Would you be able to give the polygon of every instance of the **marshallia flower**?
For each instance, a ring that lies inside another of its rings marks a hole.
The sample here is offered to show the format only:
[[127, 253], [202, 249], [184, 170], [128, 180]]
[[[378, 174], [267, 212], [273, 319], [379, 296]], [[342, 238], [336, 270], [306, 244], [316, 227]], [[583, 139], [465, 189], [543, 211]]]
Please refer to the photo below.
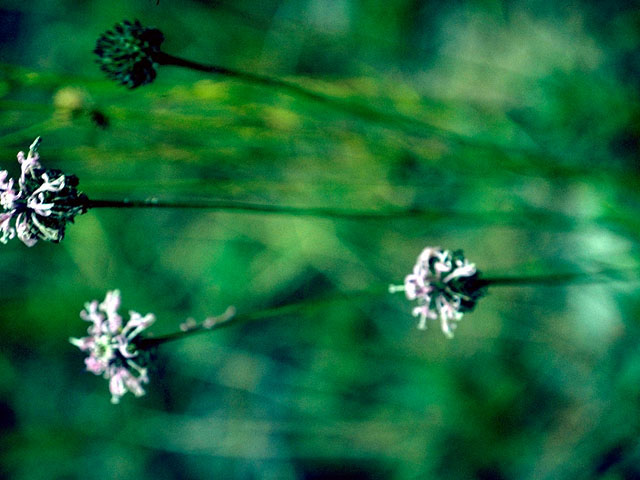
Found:
[[451, 338], [457, 322], [462, 318], [464, 313], [473, 309], [478, 300], [485, 292], [485, 282], [479, 279], [480, 272], [476, 269], [475, 264], [469, 262], [464, 256], [461, 250], [451, 251], [442, 249], [438, 247], [427, 247], [421, 252], [411, 274], [406, 277], [403, 285], [397, 286], [392, 284], [389, 288], [390, 292], [404, 291], [408, 300], [417, 300], [417, 305], [413, 310], [413, 315], [421, 318], [417, 328], [427, 329], [427, 319], [440, 320], [441, 329], [446, 336]]
[[150, 359], [148, 351], [139, 349], [136, 343], [140, 339], [139, 334], [154, 322], [156, 317], [152, 314], [142, 315], [134, 311], [129, 311], [129, 319], [124, 325], [122, 318], [118, 312], [121, 300], [119, 290], [107, 291], [105, 299], [100, 303], [96, 300], [85, 304], [85, 309], [79, 314], [82, 319], [91, 323], [88, 329], [89, 336], [78, 338], [69, 338], [70, 342], [88, 355], [85, 361], [87, 371], [102, 376], [109, 381], [109, 389], [112, 395], [111, 402], [115, 404], [119, 402], [121, 397], [129, 391], [137, 397], [144, 395], [145, 391], [141, 385], [149, 383], [146, 365]]
[[157, 61], [156, 57], [160, 52], [160, 47], [165, 38], [160, 29], [143, 27], [138, 20], [131, 22], [126, 20], [116, 24], [112, 30], [108, 30], [99, 37], [94, 51], [98, 56], [98, 63], [102, 71], [106, 73], [108, 77], [132, 89], [152, 82], [156, 76]]
[[39, 162], [39, 155], [37, 151], [40, 141], [39, 136], [32, 144], [26, 157], [22, 151], [16, 155], [21, 166], [21, 173], [17, 185], [5, 170], [0, 171], [0, 201], [3, 211], [0, 215], [0, 242], [4, 243], [16, 236], [29, 247], [35, 245], [39, 239], [56, 243], [62, 240], [67, 222], [73, 222], [75, 216], [87, 212], [87, 197], [77, 190], [78, 180], [75, 175], [66, 175], [60, 170], [43, 168]]

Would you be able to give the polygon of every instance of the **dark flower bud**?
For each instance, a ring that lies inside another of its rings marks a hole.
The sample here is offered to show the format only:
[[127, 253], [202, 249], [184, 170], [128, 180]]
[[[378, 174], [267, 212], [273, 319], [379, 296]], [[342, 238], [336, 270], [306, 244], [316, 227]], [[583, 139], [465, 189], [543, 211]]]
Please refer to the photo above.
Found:
[[164, 40], [164, 36], [161, 31], [155, 28], [143, 27], [139, 21], [130, 22], [126, 20], [115, 25], [113, 29], [105, 32], [99, 37], [94, 51], [98, 56], [98, 63], [101, 69], [107, 76], [132, 89], [152, 82], [156, 76], [156, 58], [160, 51], [160, 46]]

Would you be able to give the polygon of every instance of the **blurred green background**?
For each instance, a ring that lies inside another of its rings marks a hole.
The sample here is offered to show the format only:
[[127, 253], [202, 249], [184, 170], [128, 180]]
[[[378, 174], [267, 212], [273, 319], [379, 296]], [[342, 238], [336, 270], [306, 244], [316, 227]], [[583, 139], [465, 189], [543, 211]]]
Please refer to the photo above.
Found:
[[[420, 208], [434, 212], [429, 218], [356, 221], [263, 214], [174, 210], [95, 210], [77, 218], [60, 245], [39, 243], [31, 250], [16, 240], [0, 247], [0, 477], [15, 479], [227, 478], [234, 479], [471, 479], [640, 479], [640, 303], [637, 295], [640, 191], [640, 11], [634, 2], [470, 1], [445, 2], [349, 0], [183, 1], [0, 0], [0, 167], [17, 175], [16, 153], [41, 134], [41, 163], [79, 176], [81, 189], [92, 198], [228, 199], [283, 205], [375, 210]], [[106, 381], [84, 371], [83, 354], [66, 341], [87, 331], [78, 314], [86, 300], [100, 299], [113, 287], [122, 291], [124, 309], [156, 313], [155, 335], [171, 332], [189, 316], [199, 320], [234, 305], [241, 314], [302, 301], [298, 309], [163, 346], [158, 353], [146, 396], [111, 405]], [[429, 126], [406, 133], [267, 88], [170, 67], [160, 68], [156, 82], [131, 92], [104, 79], [91, 52], [99, 34], [121, 20], [136, 18], [165, 32], [164, 51], [195, 60], [281, 77], [347, 101], [415, 118]], [[628, 269], [624, 277], [605, 283], [496, 288], [461, 322], [453, 340], [447, 340], [435, 324], [420, 332], [404, 295], [385, 293], [388, 283], [401, 283], [425, 245], [463, 250], [488, 276]]]

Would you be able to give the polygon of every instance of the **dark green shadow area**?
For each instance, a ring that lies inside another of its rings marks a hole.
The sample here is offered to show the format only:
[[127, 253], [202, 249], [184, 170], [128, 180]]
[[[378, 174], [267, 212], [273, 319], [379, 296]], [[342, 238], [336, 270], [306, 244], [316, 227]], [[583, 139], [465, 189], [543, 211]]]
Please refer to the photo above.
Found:
[[[26, 247], [15, 239], [0, 248], [0, 477], [14, 479], [365, 479], [623, 479], [639, 477], [640, 305], [638, 296], [640, 177], [640, 12], [632, 3], [572, 2], [437, 2], [348, 0], [230, 1], [2, 1], [0, 5], [0, 168], [18, 175], [17, 153], [41, 135], [41, 163], [76, 175], [90, 199], [268, 205], [319, 211], [371, 212], [376, 218], [348, 218], [226, 209], [92, 209], [68, 226], [64, 242]], [[122, 291], [123, 309], [156, 314], [155, 335], [169, 334], [190, 316], [199, 321], [233, 306], [250, 321], [161, 346], [145, 396], [110, 405], [107, 381], [84, 371], [83, 356], [67, 339], [84, 335], [87, 325], [78, 316], [85, 303], [116, 287]], [[402, 283], [423, 248], [430, 245], [462, 250], [487, 276], [504, 277], [626, 270], [608, 282], [495, 287], [460, 323], [453, 340], [446, 339], [434, 321], [422, 332], [403, 294], [388, 295], [385, 285]], [[104, 79], [91, 53], [99, 34], [127, 17], [163, 29], [166, 52], [196, 61], [280, 78], [314, 92], [386, 114], [415, 120], [408, 129], [272, 88], [168, 66], [160, 67], [155, 82], [131, 91]]]

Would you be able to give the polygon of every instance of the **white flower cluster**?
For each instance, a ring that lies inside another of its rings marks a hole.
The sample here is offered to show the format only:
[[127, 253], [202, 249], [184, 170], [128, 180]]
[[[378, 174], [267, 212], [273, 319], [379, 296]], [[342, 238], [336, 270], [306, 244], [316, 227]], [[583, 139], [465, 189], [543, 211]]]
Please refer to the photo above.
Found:
[[5, 243], [16, 236], [26, 245], [30, 247], [36, 244], [38, 239], [55, 242], [62, 240], [67, 222], [72, 222], [75, 215], [84, 213], [86, 209], [86, 196], [78, 192], [76, 188], [78, 181], [74, 175], [66, 175], [59, 170], [42, 168], [37, 151], [40, 141], [39, 136], [32, 144], [26, 157], [22, 151], [17, 156], [21, 171], [17, 191], [14, 179], [10, 178], [6, 170], [0, 171], [0, 204], [4, 210], [0, 215], [0, 242]]
[[413, 310], [413, 315], [421, 318], [417, 328], [427, 329], [427, 319], [440, 320], [441, 329], [446, 336], [451, 338], [457, 322], [462, 318], [464, 312], [472, 309], [482, 292], [472, 284], [477, 278], [478, 273], [474, 264], [469, 262], [460, 251], [443, 250], [438, 247], [427, 247], [421, 252], [411, 274], [406, 277], [403, 286], [390, 286], [390, 292], [404, 291], [406, 296], [410, 300], [415, 300], [419, 303]]
[[118, 403], [121, 397], [129, 391], [138, 397], [146, 393], [141, 385], [149, 382], [147, 373], [145, 352], [139, 350], [135, 344], [137, 336], [155, 321], [155, 315], [149, 314], [143, 316], [133, 310], [129, 312], [130, 318], [124, 326], [122, 318], [118, 312], [120, 305], [120, 293], [117, 289], [107, 292], [104, 302], [100, 303], [96, 300], [85, 304], [85, 308], [80, 314], [81, 318], [92, 323], [88, 330], [89, 336], [80, 338], [70, 338], [70, 342], [84, 352], [88, 352], [88, 356], [85, 360], [87, 370], [97, 375], [102, 375], [109, 380], [109, 388], [112, 395], [111, 403]]

